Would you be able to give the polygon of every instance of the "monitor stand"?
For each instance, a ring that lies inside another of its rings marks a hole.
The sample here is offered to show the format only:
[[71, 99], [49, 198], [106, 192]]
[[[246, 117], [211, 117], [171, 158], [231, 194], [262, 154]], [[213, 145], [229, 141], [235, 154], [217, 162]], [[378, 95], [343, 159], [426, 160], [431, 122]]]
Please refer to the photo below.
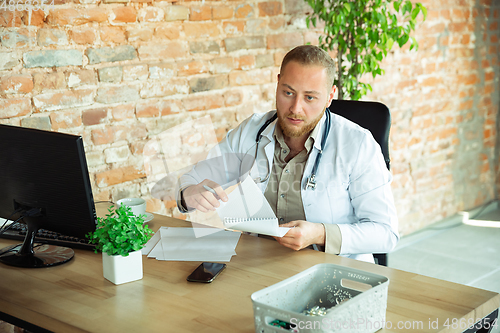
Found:
[[56, 246], [45, 244], [36, 244], [34, 247], [34, 239], [37, 232], [43, 222], [42, 217], [34, 216], [25, 216], [23, 219], [27, 226], [27, 233], [23, 243], [15, 246], [10, 246], [0, 250], [0, 253], [7, 252], [0, 256], [0, 262], [13, 266], [29, 268], [38, 268], [59, 265], [67, 262], [74, 257], [74, 252], [71, 248]]

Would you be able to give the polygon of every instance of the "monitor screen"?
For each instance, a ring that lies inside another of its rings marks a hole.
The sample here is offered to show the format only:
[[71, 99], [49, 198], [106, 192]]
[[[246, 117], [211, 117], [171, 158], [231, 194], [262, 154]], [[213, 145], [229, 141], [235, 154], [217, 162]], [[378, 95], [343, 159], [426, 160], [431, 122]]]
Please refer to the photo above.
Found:
[[[96, 220], [96, 215], [82, 138], [81, 136], [39, 130], [0, 124], [0, 217], [12, 220], [26, 214], [22, 221], [28, 225], [28, 233], [22, 248], [18, 252], [0, 256], [0, 261], [17, 266], [30, 267], [41, 258], [31, 258], [38, 251], [29, 245], [31, 234], [39, 229], [45, 229], [71, 236], [82, 238], [89, 232], [95, 230]], [[60, 256], [62, 252], [74, 252], [62, 250], [58, 247], [44, 245], [40, 255], [49, 257], [46, 261], [52, 265], [60, 263], [50, 256]], [[51, 254], [49, 247], [53, 247], [55, 252]], [[9, 260], [5, 257], [14, 257]]]

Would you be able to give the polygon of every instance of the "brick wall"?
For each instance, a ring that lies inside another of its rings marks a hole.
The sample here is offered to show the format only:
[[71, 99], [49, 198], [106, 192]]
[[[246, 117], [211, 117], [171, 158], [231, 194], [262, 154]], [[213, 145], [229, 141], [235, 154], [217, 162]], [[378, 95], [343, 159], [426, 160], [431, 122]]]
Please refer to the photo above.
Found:
[[499, 144], [500, 72], [500, 1], [449, 0], [445, 1], [421, 1], [428, 9], [428, 20], [419, 27], [415, 36], [419, 42], [419, 52], [396, 51], [385, 60], [386, 75], [378, 78], [372, 84], [374, 89], [368, 99], [384, 101], [392, 111], [393, 123], [391, 134], [392, 171], [394, 176], [393, 188], [401, 224], [400, 229], [402, 233], [408, 233], [462, 210], [472, 208], [498, 198], [500, 191]]
[[[78, 134], [83, 135], [95, 200], [116, 200], [125, 196], [142, 196], [148, 199], [148, 210], [180, 217], [173, 200], [162, 201], [151, 196], [147, 176], [151, 160], [145, 160], [157, 137], [177, 125], [182, 129], [178, 136], [170, 136], [170, 163], [186, 166], [188, 152], [175, 146], [189, 147], [190, 157], [207, 151], [207, 143], [196, 136], [196, 131], [181, 126], [189, 119], [199, 119], [209, 115], [215, 128], [216, 140], [250, 114], [274, 109], [274, 91], [278, 67], [284, 54], [292, 47], [309, 42], [316, 43], [317, 33], [306, 28], [304, 12], [308, 11], [302, 0], [257, 1], [251, 0], [193, 1], [107, 0], [54, 0], [53, 4], [41, 10], [28, 11], [12, 7], [0, 8], [0, 123]], [[386, 75], [373, 82], [374, 91], [366, 98], [383, 101], [393, 112], [392, 143], [393, 186], [403, 234], [408, 233], [460, 210], [476, 206], [498, 197], [500, 185], [498, 152], [499, 68], [499, 1], [448, 0], [444, 1], [423, 1], [429, 11], [428, 20], [420, 26], [416, 36], [421, 44], [419, 53], [402, 50], [393, 52], [385, 62]]]

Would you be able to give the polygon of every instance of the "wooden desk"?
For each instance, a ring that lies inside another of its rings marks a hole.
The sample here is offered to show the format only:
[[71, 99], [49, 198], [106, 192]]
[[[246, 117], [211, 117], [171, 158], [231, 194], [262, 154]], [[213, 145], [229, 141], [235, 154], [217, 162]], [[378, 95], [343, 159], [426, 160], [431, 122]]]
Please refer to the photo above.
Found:
[[[142, 280], [116, 286], [104, 279], [102, 273], [101, 255], [82, 250], [75, 250], [75, 258], [67, 264], [50, 268], [26, 269], [0, 265], [0, 311], [4, 320], [16, 318], [56, 332], [254, 332], [253, 311], [250, 295], [254, 292], [276, 283], [319, 263], [332, 263], [360, 269], [387, 276], [390, 280], [388, 295], [387, 320], [393, 327], [378, 332], [461, 332], [463, 329], [447, 329], [444, 325], [447, 319], [450, 325], [454, 319], [467, 321], [471, 318], [483, 318], [499, 308], [500, 295], [496, 293], [372, 264], [309, 250], [294, 251], [281, 246], [274, 241], [243, 234], [236, 249], [237, 255], [228, 263], [225, 271], [211, 284], [191, 283], [186, 281], [186, 277], [198, 266], [200, 262], [170, 262], [144, 258], [144, 276]], [[190, 223], [157, 215], [150, 225], [154, 231], [161, 226], [190, 226]], [[0, 239], [0, 248], [17, 242]], [[396, 329], [399, 321], [402, 325], [415, 326], [410, 329]], [[437, 320], [440, 324], [436, 329], [428, 325]]]

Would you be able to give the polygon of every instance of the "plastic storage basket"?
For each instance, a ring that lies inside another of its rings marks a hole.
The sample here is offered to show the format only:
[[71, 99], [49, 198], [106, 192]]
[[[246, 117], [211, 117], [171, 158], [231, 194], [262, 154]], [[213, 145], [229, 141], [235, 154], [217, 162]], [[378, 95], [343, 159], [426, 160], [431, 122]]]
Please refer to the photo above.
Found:
[[[357, 332], [370, 333], [375, 332], [384, 327], [386, 318], [387, 296], [389, 279], [383, 276], [333, 264], [318, 264], [300, 273], [278, 283], [256, 292], [251, 295], [253, 304], [255, 324], [255, 331], [259, 333], [282, 332]], [[304, 314], [304, 310], [313, 308], [315, 306], [326, 307], [326, 314], [322, 316], [312, 316]], [[292, 324], [296, 328], [290, 329], [274, 326], [270, 323], [276, 320]]]

